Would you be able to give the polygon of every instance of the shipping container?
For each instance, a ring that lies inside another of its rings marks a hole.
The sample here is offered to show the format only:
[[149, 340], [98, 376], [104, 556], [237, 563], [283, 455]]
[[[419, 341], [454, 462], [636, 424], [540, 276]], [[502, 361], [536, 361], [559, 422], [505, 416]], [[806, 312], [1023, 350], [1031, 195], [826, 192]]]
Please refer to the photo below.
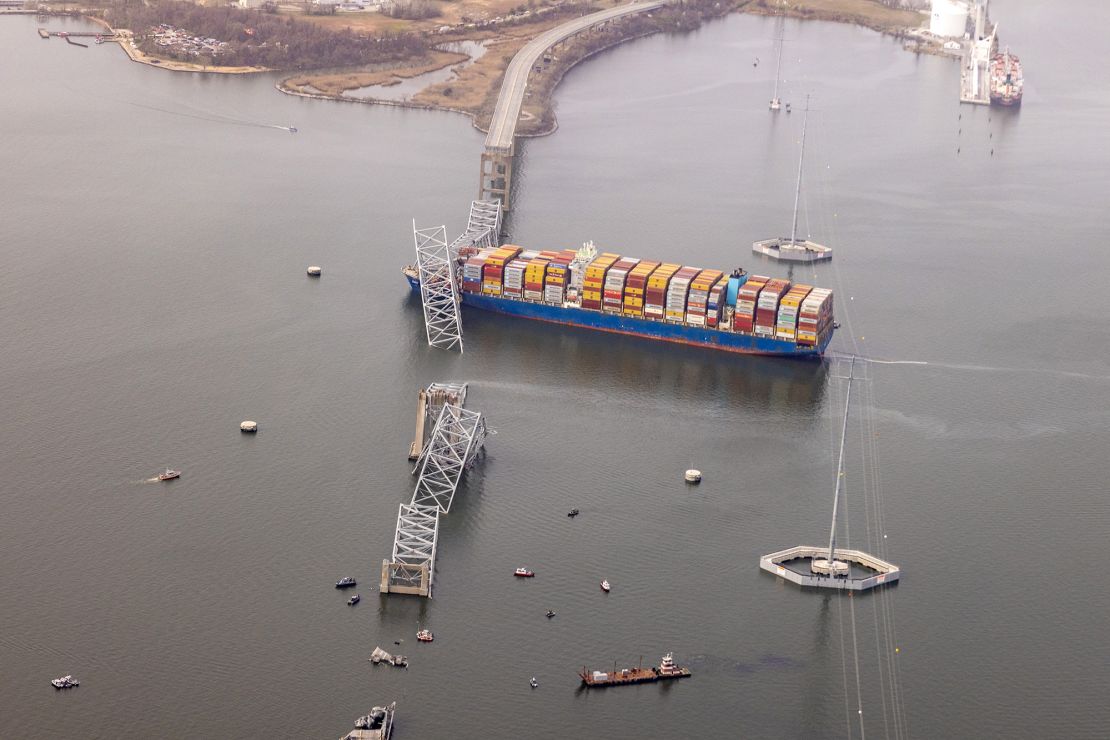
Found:
[[648, 278], [644, 301], [644, 317], [663, 319], [664, 315], [667, 291], [672, 278], [677, 271], [681, 269], [681, 265], [673, 263], [663, 263]]
[[706, 269], [700, 271], [691, 281], [687, 300], [685, 321], [689, 324], [697, 326], [705, 326], [709, 299], [709, 292], [716, 283], [722, 279], [723, 275], [722, 271], [713, 269]]
[[722, 278], [709, 290], [706, 314], [706, 324], [711, 328], [717, 327], [720, 323], [725, 305], [724, 298], [726, 295], [730, 278]]

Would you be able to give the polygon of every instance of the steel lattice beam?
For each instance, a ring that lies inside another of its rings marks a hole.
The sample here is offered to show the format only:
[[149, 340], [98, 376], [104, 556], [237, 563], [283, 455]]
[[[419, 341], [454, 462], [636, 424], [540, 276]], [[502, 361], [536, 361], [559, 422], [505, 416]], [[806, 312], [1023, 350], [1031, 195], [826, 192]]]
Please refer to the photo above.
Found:
[[484, 444], [485, 430], [484, 421], [480, 413], [446, 403], [442, 408], [429, 442], [423, 454], [419, 476], [412, 500], [413, 505], [433, 506], [445, 514], [449, 511], [456, 490], [463, 473], [471, 462], [478, 449]]
[[414, 221], [413, 229], [426, 331], [429, 345], [446, 349], [463, 349], [461, 319], [451, 257], [446, 239], [446, 227], [417, 229]]
[[471, 202], [471, 206], [466, 230], [452, 242], [449, 248], [451, 258], [457, 257], [460, 249], [464, 247], [472, 247], [481, 248], [498, 246], [502, 220], [502, 208], [500, 200], [476, 200]]

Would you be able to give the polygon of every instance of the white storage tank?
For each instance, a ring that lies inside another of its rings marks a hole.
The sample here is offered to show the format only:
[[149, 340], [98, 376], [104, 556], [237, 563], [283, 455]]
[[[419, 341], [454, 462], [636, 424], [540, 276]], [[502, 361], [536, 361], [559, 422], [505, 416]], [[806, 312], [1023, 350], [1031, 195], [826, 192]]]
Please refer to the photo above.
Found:
[[969, 10], [968, 3], [964, 0], [931, 0], [930, 32], [940, 37], [961, 37], [965, 35]]

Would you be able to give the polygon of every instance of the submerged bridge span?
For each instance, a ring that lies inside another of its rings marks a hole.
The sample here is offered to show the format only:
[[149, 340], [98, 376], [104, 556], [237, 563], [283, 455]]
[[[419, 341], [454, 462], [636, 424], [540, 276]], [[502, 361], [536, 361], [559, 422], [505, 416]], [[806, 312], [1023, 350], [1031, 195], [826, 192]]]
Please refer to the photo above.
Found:
[[558, 26], [536, 37], [522, 48], [511, 60], [506, 70], [481, 157], [479, 200], [499, 200], [504, 210], [508, 210], [515, 148], [516, 127], [520, 117], [529, 75], [543, 54], [556, 45], [581, 32], [619, 18], [656, 9], [667, 3], [663, 0], [636, 2], [583, 16]]

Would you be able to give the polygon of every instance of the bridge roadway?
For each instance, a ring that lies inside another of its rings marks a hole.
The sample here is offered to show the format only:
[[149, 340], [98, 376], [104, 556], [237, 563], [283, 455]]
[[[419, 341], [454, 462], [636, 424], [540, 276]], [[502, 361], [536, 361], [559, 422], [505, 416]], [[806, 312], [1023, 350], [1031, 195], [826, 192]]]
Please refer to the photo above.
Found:
[[[511, 163], [507, 160], [514, 154], [514, 139], [530, 72], [543, 54], [553, 46], [593, 26], [626, 16], [651, 10], [664, 6], [666, 0], [656, 0], [651, 2], [635, 2], [583, 16], [544, 32], [525, 45], [513, 58], [507, 67], [486, 139], [479, 199], [486, 199], [491, 195], [498, 196], [507, 210]], [[487, 171], [486, 159], [497, 159], [500, 171]], [[498, 183], [489, 182], [491, 177], [502, 181]]]

